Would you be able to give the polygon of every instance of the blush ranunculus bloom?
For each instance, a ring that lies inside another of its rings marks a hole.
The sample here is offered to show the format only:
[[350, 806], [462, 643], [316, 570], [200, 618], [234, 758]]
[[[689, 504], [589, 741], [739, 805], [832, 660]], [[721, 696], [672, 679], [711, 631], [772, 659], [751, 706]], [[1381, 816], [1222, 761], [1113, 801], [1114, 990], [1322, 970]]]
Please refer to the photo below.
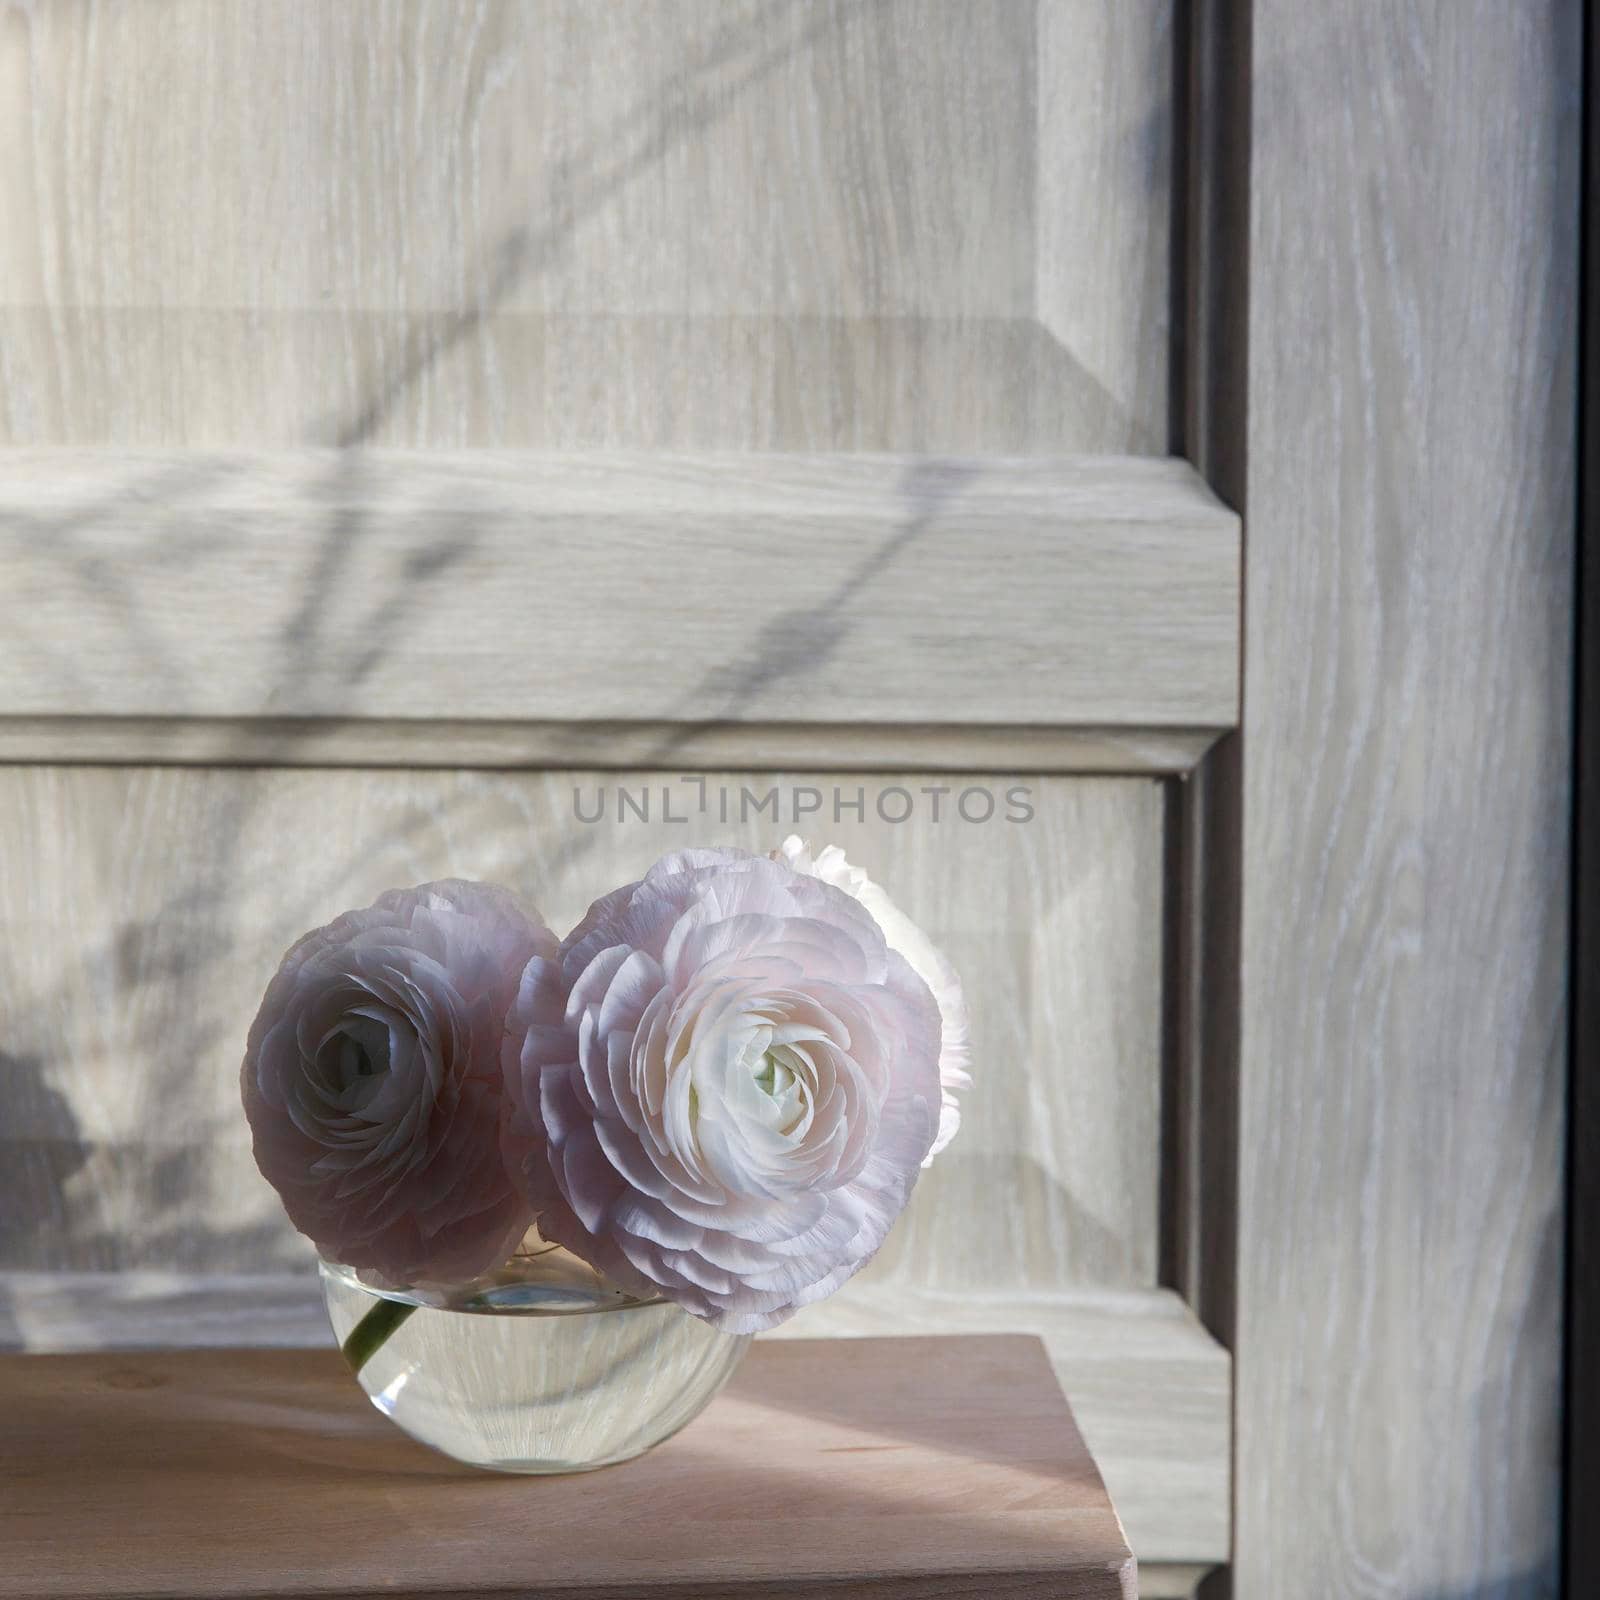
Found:
[[310, 1237], [324, 1257], [368, 1272], [391, 1285], [464, 1282], [504, 1262], [531, 1223], [531, 1211], [501, 1160], [502, 1052], [507, 1014], [528, 960], [555, 956], [556, 937], [501, 888], [448, 879], [386, 893], [367, 909], [351, 911], [302, 937], [286, 954], [249, 1032], [240, 1085], [258, 1167], [277, 1190], [295, 1227]]
[[929, 1165], [953, 1138], [961, 1125], [958, 1092], [971, 1087], [969, 1016], [958, 973], [945, 955], [864, 870], [852, 865], [837, 845], [815, 850], [797, 835], [790, 835], [772, 855], [795, 869], [842, 889], [869, 910], [890, 947], [902, 955], [930, 990], [941, 1012], [940, 1072], [942, 1099], [939, 1133], [924, 1165]]
[[503, 1125], [506, 1155], [537, 1215], [539, 1229], [633, 1293], [660, 1293], [730, 1333], [760, 1332], [833, 1291], [872, 1257], [906, 1202], [940, 1126], [940, 1014], [931, 992], [859, 902], [833, 885], [774, 860], [730, 850], [691, 850], [665, 857], [641, 879], [598, 900], [555, 955], [530, 961], [511, 1019], [505, 1059], [511, 1114]]

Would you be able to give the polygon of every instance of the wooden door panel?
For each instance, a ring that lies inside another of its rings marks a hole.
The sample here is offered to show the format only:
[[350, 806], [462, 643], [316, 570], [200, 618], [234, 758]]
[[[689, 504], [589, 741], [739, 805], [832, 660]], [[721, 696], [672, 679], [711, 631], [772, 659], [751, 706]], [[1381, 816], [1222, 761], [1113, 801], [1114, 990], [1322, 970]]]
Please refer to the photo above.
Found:
[[0, 333], [7, 353], [0, 442], [274, 446], [355, 441], [440, 446], [1164, 452], [1167, 446], [1171, 29], [1169, 0], [825, 0], [429, 5], [183, 0], [153, 8], [65, 1], [6, 11], [0, 38], [0, 184], [9, 224], [0, 240]]
[[[1240, 527], [1183, 465], [1155, 460], [1170, 448], [1174, 27], [1171, 0], [489, 0], [469, 6], [174, 0], [158, 8], [65, 1], [0, 14], [0, 444], [29, 447], [0, 473], [0, 814], [12, 852], [0, 885], [0, 1003], [10, 1016], [0, 1093], [0, 1341], [29, 1345], [324, 1340], [305, 1248], [250, 1165], [233, 1079], [243, 1032], [273, 961], [297, 931], [392, 884], [453, 872], [506, 879], [570, 924], [588, 896], [691, 837], [770, 845], [794, 819], [577, 821], [570, 790], [729, 787], [866, 791], [867, 816], [813, 821], [889, 885], [957, 957], [977, 1003], [981, 1072], [965, 1130], [876, 1264], [844, 1294], [796, 1319], [796, 1333], [1020, 1329], [1045, 1336], [1143, 1561], [1145, 1594], [1178, 1593], [1228, 1553], [1229, 1357], [1161, 1284], [1169, 787], [1238, 719]], [[1000, 796], [994, 821], [931, 820], [926, 785]], [[872, 795], [897, 785], [917, 798], [906, 824], [875, 817]], [[1006, 823], [1006, 790], [1029, 787], [1033, 819]]]
[[1154, 1285], [1157, 1242], [1162, 795], [1153, 780], [925, 774], [531, 772], [293, 771], [0, 766], [0, 804], [10, 848], [29, 868], [5, 874], [0, 919], [9, 946], [0, 1001], [8, 1020], [0, 1269], [164, 1269], [244, 1273], [309, 1266], [309, 1252], [254, 1169], [237, 1097], [237, 1068], [248, 1023], [279, 955], [300, 932], [395, 885], [460, 874], [515, 885], [564, 932], [593, 898], [690, 840], [770, 849], [793, 822], [792, 800], [825, 808], [800, 820], [886, 882], [975, 982], [973, 1049], [982, 1066], [960, 1143], [925, 1178], [918, 1202], [872, 1269], [876, 1282], [967, 1294]]

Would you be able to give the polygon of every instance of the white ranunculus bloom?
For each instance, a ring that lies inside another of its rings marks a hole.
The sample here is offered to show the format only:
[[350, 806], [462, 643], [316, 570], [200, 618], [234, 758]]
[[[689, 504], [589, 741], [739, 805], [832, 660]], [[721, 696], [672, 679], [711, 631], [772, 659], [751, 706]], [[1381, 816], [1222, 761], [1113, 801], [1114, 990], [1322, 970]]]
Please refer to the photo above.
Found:
[[249, 1034], [240, 1083], [258, 1167], [280, 1193], [291, 1220], [326, 1256], [396, 1284], [466, 1281], [506, 1260], [532, 1220], [528, 1205], [505, 1171], [499, 1148], [504, 1022], [528, 959], [556, 953], [556, 938], [541, 922], [527, 918], [507, 891], [483, 884], [450, 880], [392, 892], [305, 935], [291, 948], [271, 982]]
[[731, 1333], [760, 1332], [835, 1289], [872, 1257], [905, 1204], [939, 1128], [940, 1016], [931, 993], [862, 905], [844, 891], [778, 861], [727, 850], [691, 850], [664, 858], [641, 879], [598, 900], [556, 954], [530, 961], [509, 1026], [505, 1063], [512, 1114], [504, 1125], [506, 1157], [537, 1214], [539, 1230], [635, 1293], [662, 1293]]
[[891, 948], [899, 952], [930, 989], [940, 1010], [942, 1029], [939, 1063], [942, 1093], [940, 1128], [926, 1165], [947, 1146], [961, 1125], [957, 1092], [972, 1087], [968, 1012], [959, 976], [945, 955], [863, 870], [851, 864], [837, 845], [815, 850], [797, 835], [790, 835], [773, 855], [798, 870], [846, 891], [873, 915]]

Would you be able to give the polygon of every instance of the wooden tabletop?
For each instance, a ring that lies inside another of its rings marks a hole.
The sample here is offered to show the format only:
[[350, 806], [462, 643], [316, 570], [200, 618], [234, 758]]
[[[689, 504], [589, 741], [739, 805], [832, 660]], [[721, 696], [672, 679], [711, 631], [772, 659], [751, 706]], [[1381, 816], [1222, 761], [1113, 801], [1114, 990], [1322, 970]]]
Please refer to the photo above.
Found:
[[331, 1350], [233, 1350], [0, 1357], [0, 1597], [376, 1597], [561, 1596], [571, 1600], [687, 1600], [825, 1595], [834, 1600], [1012, 1596], [1125, 1600], [1135, 1594], [1134, 1565], [1108, 1498], [1037, 1338], [971, 1337], [757, 1342], [729, 1389], [680, 1435], [634, 1462], [573, 1478], [517, 1478], [463, 1468], [410, 1441], [372, 1408]]

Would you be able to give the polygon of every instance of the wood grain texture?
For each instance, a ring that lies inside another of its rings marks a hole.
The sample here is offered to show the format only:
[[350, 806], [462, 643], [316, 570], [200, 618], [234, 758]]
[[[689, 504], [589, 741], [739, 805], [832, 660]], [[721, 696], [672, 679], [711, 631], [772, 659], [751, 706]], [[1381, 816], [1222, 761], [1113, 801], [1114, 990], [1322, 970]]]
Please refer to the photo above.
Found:
[[87, 451], [13, 454], [0, 474], [0, 591], [5, 595], [0, 707], [10, 718], [342, 718], [744, 725], [788, 722], [1118, 728], [1227, 727], [1237, 719], [1238, 525], [1182, 462], [806, 457], [569, 456], [333, 452], [239, 457]]
[[[0, 1009], [8, 1019], [0, 1081], [0, 1267], [264, 1271], [310, 1259], [251, 1161], [236, 1083], [245, 1030], [282, 952], [299, 933], [392, 886], [454, 875], [504, 882], [540, 906], [557, 929], [571, 928], [592, 898], [690, 840], [768, 849], [796, 826], [842, 843], [942, 943], [971, 983], [978, 1076], [961, 1138], [919, 1186], [917, 1201], [871, 1268], [878, 1282], [962, 1292], [1150, 1284], [1156, 1275], [1159, 1095], [1160, 789], [1148, 779], [1028, 779], [1031, 821], [1007, 822], [1009, 776], [710, 774], [376, 772], [0, 767], [0, 809], [12, 853], [0, 878]], [[993, 796], [993, 820], [965, 822], [958, 811], [965, 792], [972, 816]]]
[[[1229, 1358], [1175, 1295], [1161, 1290], [962, 1295], [871, 1284], [853, 1287], [803, 1312], [767, 1339], [1027, 1332], [1042, 1339], [1141, 1563], [1141, 1594], [1189, 1593], [1204, 1567], [1226, 1559], [1229, 1533]], [[114, 1273], [0, 1273], [0, 1349], [41, 1351], [201, 1348], [227, 1345], [326, 1346], [331, 1338], [318, 1283], [304, 1274], [240, 1275], [129, 1271]]]
[[1235, 1592], [1244, 1600], [1285, 1595], [1545, 1596], [1557, 1587], [1564, 1079], [1580, 11], [1576, 1], [1321, 6], [1259, 0], [1254, 9], [1254, 183], [1250, 257], [1241, 1108], [1239, 1167]]
[[67, 0], [0, 8], [0, 407], [0, 438], [12, 443], [274, 446], [356, 440], [431, 447], [1160, 452], [1165, 449], [1170, 0], [616, 0], [491, 0], [443, 8], [396, 0], [330, 7], [303, 0], [186, 0], [155, 9]]
[[0, 1459], [0, 1519], [8, 1548], [0, 1595], [56, 1600], [128, 1596], [435, 1596], [559, 1594], [583, 1600], [797, 1597], [885, 1600], [994, 1595], [1056, 1600], [1134, 1600], [1135, 1567], [1100, 1479], [1036, 1339], [1005, 1337], [760, 1344], [706, 1414], [656, 1451], [598, 1474], [538, 1479], [499, 1477], [456, 1465], [403, 1437], [366, 1403], [335, 1352], [214, 1351], [114, 1356], [25, 1356], [0, 1359], [0, 1406], [13, 1449]]

